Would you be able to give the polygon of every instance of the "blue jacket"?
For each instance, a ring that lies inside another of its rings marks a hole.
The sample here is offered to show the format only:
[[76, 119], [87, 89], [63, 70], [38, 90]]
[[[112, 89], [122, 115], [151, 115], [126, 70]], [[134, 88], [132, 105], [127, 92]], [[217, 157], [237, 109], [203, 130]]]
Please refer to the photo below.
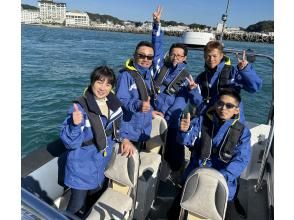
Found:
[[[214, 168], [223, 174], [227, 182], [229, 190], [229, 200], [233, 199], [236, 191], [237, 183], [237, 179], [242, 173], [246, 167], [250, 159], [251, 155], [251, 149], [250, 142], [251, 134], [249, 129], [245, 126], [238, 143], [235, 148], [232, 159], [227, 163], [223, 162], [219, 157], [218, 154], [212, 154], [211, 159], [206, 161], [206, 167], [210, 167]], [[181, 144], [185, 145], [190, 148], [195, 148], [199, 143], [201, 136], [201, 128], [203, 121], [203, 116], [195, 118], [191, 121], [190, 129], [186, 132], [179, 131], [177, 137], [177, 141]], [[224, 138], [227, 132], [229, 127], [231, 126], [235, 119], [231, 119], [226, 121], [221, 125], [219, 123], [215, 115], [210, 123], [215, 125], [216, 130], [213, 134], [212, 143], [212, 148], [216, 148], [219, 149]], [[192, 170], [199, 167], [203, 167], [204, 160], [203, 162], [196, 153], [193, 153], [191, 157], [190, 162], [184, 174], [184, 180]]]
[[[236, 67], [232, 66], [232, 69], [229, 77], [230, 81], [227, 87], [233, 88], [238, 90], [243, 89], [248, 92], [252, 93], [256, 92], [260, 90], [262, 86], [262, 81], [255, 71], [251, 63], [248, 64], [244, 69], [240, 70]], [[211, 94], [210, 95], [211, 99], [209, 103], [204, 102], [199, 94], [199, 90], [195, 90], [191, 91], [194, 92], [190, 100], [192, 104], [196, 105], [200, 113], [200, 114], [204, 114], [209, 107], [214, 104], [217, 98], [218, 93], [217, 88], [219, 76], [225, 64], [225, 59], [223, 59], [214, 72], [210, 72], [207, 76], [207, 81], [208, 79]], [[245, 121], [244, 111], [242, 101], [240, 104], [240, 121], [243, 122]], [[198, 75], [195, 80], [196, 83], [201, 84], [200, 74]], [[208, 69], [205, 64], [205, 68], [208, 72]]]
[[144, 68], [138, 65], [133, 63], [131, 59], [126, 61], [125, 70], [119, 71], [118, 78], [116, 88], [116, 95], [118, 99], [122, 102], [123, 106], [123, 119], [121, 125], [120, 134], [122, 138], [126, 138], [132, 141], [137, 142], [149, 140], [152, 126], [152, 114], [153, 108], [151, 108], [147, 113], [141, 112], [142, 101], [140, 99], [139, 93], [134, 79], [127, 70], [137, 70], [142, 76], [145, 82], [147, 87], [151, 90], [151, 77], [152, 68]]
[[[104, 171], [111, 157], [113, 145], [115, 141], [111, 135], [106, 138], [107, 147], [100, 152], [94, 144], [82, 147], [83, 142], [93, 139], [93, 133], [91, 128], [91, 124], [85, 111], [79, 104], [77, 104], [79, 109], [83, 114], [84, 120], [78, 125], [74, 125], [72, 117], [73, 106], [69, 109], [67, 117], [63, 123], [61, 128], [60, 137], [68, 151], [67, 154], [67, 159], [65, 169], [65, 177], [64, 182], [68, 187], [76, 189], [87, 190], [94, 189], [103, 184], [104, 178]], [[109, 100], [115, 101], [120, 104], [113, 94], [111, 98], [108, 96], [107, 104], [110, 110], [110, 118], [108, 119], [103, 115], [96, 115], [101, 119], [105, 129], [112, 128], [114, 120], [121, 120], [122, 115], [122, 111], [121, 107], [114, 109], [112, 107]]]
[[[168, 68], [167, 73], [163, 81], [166, 84], [161, 84], [160, 89], [160, 93], [156, 97], [153, 103], [154, 109], [163, 113], [166, 120], [170, 128], [178, 128], [178, 121], [183, 110], [187, 104], [189, 92], [187, 86], [187, 80], [182, 84], [180, 89], [178, 93], [171, 95], [165, 92], [168, 84], [177, 77], [178, 74], [186, 67], [186, 63], [182, 63], [174, 67], [170, 64], [166, 64]], [[163, 65], [165, 64], [164, 59], [164, 55], [162, 37], [163, 35], [160, 29], [160, 24], [154, 23], [153, 25], [152, 38], [152, 42], [156, 49], [155, 53], [157, 57], [156, 69], [157, 71], [155, 78], [157, 77]]]

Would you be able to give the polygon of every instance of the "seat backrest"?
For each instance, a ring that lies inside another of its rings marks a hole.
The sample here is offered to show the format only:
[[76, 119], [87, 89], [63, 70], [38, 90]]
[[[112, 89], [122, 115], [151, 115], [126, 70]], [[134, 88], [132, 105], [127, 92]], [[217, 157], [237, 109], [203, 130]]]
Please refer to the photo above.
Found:
[[228, 197], [228, 187], [225, 179], [221, 173], [214, 169], [210, 168], [198, 168], [192, 172], [186, 180], [181, 200], [181, 209], [180, 220], [185, 211], [188, 211], [188, 219], [197, 219], [204, 219], [219, 220], [224, 219], [227, 205]]
[[122, 156], [119, 152], [119, 144], [115, 144], [114, 147], [114, 151], [112, 155], [112, 157], [108, 166], [105, 172], [105, 176], [110, 179], [110, 187], [117, 191], [118, 191], [124, 194], [130, 195], [131, 191], [130, 189], [134, 188], [137, 183], [139, 164], [139, 155], [137, 151], [130, 157]]
[[152, 121], [152, 128], [150, 136], [150, 138], [146, 143], [146, 150], [150, 152], [159, 153], [160, 149], [165, 146], [167, 133], [167, 123], [165, 119], [163, 117], [159, 116], [155, 116], [154, 120], [153, 118]]
[[129, 157], [123, 156], [119, 152], [119, 144], [114, 144], [114, 151], [111, 159], [105, 172], [104, 173], [107, 178], [109, 178], [109, 183], [108, 187], [99, 198], [93, 207], [87, 219], [90, 220], [103, 219], [107, 220], [120, 219], [132, 219], [132, 217], [134, 210], [136, 198], [136, 193], [137, 183], [139, 168], [139, 155], [136, 149], [133, 155]]

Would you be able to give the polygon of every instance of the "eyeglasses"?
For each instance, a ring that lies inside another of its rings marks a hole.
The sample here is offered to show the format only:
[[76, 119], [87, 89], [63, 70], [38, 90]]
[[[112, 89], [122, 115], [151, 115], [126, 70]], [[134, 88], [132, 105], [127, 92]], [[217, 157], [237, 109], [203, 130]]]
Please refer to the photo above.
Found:
[[169, 55], [171, 56], [169, 57], [181, 58], [186, 57], [184, 55], [174, 54], [173, 53]]
[[143, 59], [147, 58], [147, 60], [151, 60], [155, 57], [151, 55], [138, 54], [140, 53], [136, 54], [137, 58], [139, 59]]
[[222, 101], [218, 101], [216, 104], [217, 108], [223, 108], [225, 105], [226, 109], [231, 109], [235, 107], [236, 108], [237, 108], [239, 107], [231, 103], [225, 103]]

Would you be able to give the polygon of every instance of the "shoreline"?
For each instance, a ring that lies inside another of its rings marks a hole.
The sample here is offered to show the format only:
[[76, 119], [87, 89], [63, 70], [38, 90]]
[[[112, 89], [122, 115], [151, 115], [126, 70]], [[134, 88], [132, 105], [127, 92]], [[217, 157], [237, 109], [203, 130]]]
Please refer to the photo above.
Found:
[[[234, 41], [251, 42], [258, 43], [263, 43], [274, 44], [274, 36], [262, 35], [264, 34], [258, 33], [245, 32], [243, 33], [224, 33], [223, 40]], [[151, 30], [135, 28], [121, 28], [99, 27], [95, 27], [91, 26], [87, 27], [79, 26], [66, 26], [62, 25], [44, 24], [24, 24], [24, 25], [45, 26], [47, 27], [62, 28], [83, 29], [99, 31], [119, 32], [124, 33], [145, 34], [151, 34]], [[181, 37], [184, 32], [180, 31], [164, 31], [165, 36], [170, 36]]]

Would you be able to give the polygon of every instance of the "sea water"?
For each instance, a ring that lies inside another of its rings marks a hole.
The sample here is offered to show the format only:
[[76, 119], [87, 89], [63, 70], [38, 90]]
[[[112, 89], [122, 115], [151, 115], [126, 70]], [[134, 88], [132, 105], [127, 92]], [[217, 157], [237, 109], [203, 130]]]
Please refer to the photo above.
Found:
[[[22, 25], [21, 34], [21, 130], [21, 139], [22, 147], [21, 151], [23, 156], [35, 149], [45, 146], [49, 143], [57, 139], [60, 131], [60, 126], [63, 121], [70, 106], [75, 98], [81, 95], [89, 83], [89, 75], [94, 68], [100, 65], [107, 65], [114, 69], [116, 73], [122, 68], [126, 60], [132, 56], [136, 45], [140, 41], [144, 40], [151, 41], [151, 34], [140, 34], [109, 32], [81, 29], [48, 27], [42, 26]], [[253, 63], [256, 71], [263, 81], [263, 85], [262, 90], [254, 94], [250, 94], [246, 92], [242, 92], [242, 97], [244, 101], [246, 120], [261, 123], [266, 123], [272, 95], [272, 74], [271, 70], [272, 64], [265, 59]], [[273, 57], [274, 51], [273, 44], [226, 41], [224, 46], [232, 48], [237, 48], [241, 50], [250, 48], [257, 53], [264, 53]], [[188, 53], [188, 70], [195, 76], [203, 71], [203, 55], [193, 51]], [[176, 42], [180, 42], [182, 38], [174, 37], [164, 36], [164, 48], [167, 52], [170, 45]], [[236, 65], [236, 58], [232, 55], [232, 63]]]

